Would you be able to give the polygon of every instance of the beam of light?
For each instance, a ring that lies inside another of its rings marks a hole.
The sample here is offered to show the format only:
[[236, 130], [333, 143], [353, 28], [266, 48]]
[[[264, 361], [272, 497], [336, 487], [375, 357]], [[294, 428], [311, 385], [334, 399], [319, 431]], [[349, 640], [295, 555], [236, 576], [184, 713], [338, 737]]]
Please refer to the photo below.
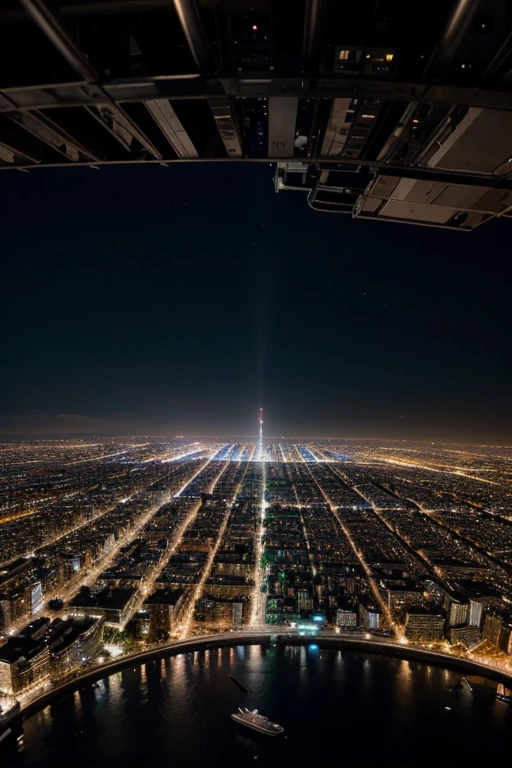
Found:
[[190, 449], [180, 454], [171, 456], [162, 460], [162, 463], [173, 463], [193, 456], [204, 452], [206, 450], [202, 447], [198, 446], [191, 447], [190, 445]]
[[249, 625], [254, 626], [258, 624], [264, 624], [266, 601], [266, 595], [261, 591], [263, 586], [264, 578], [263, 567], [261, 562], [263, 553], [263, 545], [262, 541], [264, 533], [264, 525], [266, 506], [265, 494], [266, 484], [266, 466], [264, 461], [260, 461], [261, 473], [260, 497], [259, 510], [259, 523], [256, 535], [256, 555], [255, 586], [252, 594], [251, 611]]

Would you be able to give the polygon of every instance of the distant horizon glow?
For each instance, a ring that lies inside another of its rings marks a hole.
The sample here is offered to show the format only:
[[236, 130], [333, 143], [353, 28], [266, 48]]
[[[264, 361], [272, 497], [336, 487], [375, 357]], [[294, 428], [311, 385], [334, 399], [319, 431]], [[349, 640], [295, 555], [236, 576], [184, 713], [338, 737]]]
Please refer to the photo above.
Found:
[[[242, 434], [230, 433], [194, 433], [176, 435], [171, 432], [162, 433], [128, 432], [115, 433], [80, 432], [60, 433], [42, 433], [0, 434], [0, 444], [14, 442], [40, 442], [62, 441], [71, 443], [76, 440], [91, 439], [104, 441], [143, 440], [159, 441], [188, 440], [195, 438], [202, 440], [222, 440], [226, 439], [257, 442], [258, 435], [249, 433]], [[438, 446], [443, 446], [481, 448], [512, 449], [512, 442], [485, 442], [478, 440], [459, 440], [433, 439], [429, 437], [407, 438], [393, 438], [385, 435], [377, 436], [349, 436], [341, 434], [333, 436], [311, 435], [277, 434], [264, 437], [265, 444], [282, 441], [295, 442], [299, 445], [309, 442], [340, 443], [388, 443], [400, 445], [412, 444]], [[314, 461], [331, 461], [319, 458]], [[332, 458], [333, 461], [344, 459], [341, 455], [339, 459]], [[382, 458], [389, 463], [395, 463], [391, 460]], [[169, 463], [179, 459], [170, 458]], [[85, 447], [84, 443], [80, 443], [80, 447]], [[96, 445], [92, 442], [90, 446]]]
[[[93, 175], [82, 168], [9, 175], [1, 203], [11, 219], [3, 240], [6, 258], [4, 327], [9, 329], [0, 382], [0, 434], [1, 438], [71, 436], [252, 435], [257, 429], [259, 407], [264, 407], [265, 431], [277, 437], [430, 441], [443, 444], [512, 445], [512, 358], [509, 351], [508, 283], [481, 255], [489, 249], [488, 230], [478, 228], [454, 249], [450, 234], [434, 228], [422, 229], [389, 223], [377, 229], [346, 217], [322, 216], [306, 207], [302, 195], [275, 195], [267, 165], [230, 165], [176, 164], [171, 186], [161, 168], [150, 165], [109, 168]], [[508, 241], [508, 223], [497, 221], [492, 232], [496, 252], [504, 251]], [[144, 195], [133, 195], [133, 188], [146, 190]]]

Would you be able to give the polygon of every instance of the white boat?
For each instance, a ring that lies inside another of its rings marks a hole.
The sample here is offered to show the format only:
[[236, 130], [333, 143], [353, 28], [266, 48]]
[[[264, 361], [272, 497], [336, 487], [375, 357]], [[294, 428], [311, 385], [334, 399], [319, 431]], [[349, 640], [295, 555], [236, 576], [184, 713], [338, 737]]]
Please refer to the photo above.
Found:
[[242, 708], [238, 707], [238, 713], [231, 714], [231, 718], [238, 723], [266, 735], [276, 736], [281, 734], [285, 731], [283, 727], [271, 721], [266, 717], [258, 713], [258, 709], [252, 710], [244, 707]]

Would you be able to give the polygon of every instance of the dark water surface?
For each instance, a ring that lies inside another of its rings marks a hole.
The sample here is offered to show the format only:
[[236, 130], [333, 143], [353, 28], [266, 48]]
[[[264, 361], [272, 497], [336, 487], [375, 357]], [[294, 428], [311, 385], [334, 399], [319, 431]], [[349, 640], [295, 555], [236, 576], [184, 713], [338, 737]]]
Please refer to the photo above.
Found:
[[[496, 701], [491, 694], [449, 690], [460, 677], [441, 668], [374, 655], [303, 648], [243, 646], [178, 656], [123, 671], [68, 695], [25, 721], [23, 740], [0, 752], [1, 766], [36, 766], [47, 768], [157, 768], [200, 766], [247, 766], [298, 767], [335, 766], [342, 768], [373, 766], [435, 767], [444, 766], [512, 766], [512, 708]], [[270, 739], [239, 728], [229, 718], [238, 705], [253, 706], [285, 727], [287, 738]], [[229, 679], [231, 673], [252, 691], [246, 696]]]

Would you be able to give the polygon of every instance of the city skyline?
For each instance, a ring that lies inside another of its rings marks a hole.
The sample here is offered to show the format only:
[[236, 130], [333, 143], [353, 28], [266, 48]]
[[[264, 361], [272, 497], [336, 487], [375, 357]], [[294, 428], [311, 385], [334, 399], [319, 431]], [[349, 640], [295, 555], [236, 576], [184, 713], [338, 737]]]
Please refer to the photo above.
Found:
[[360, 442], [403, 443], [410, 443], [441, 446], [445, 445], [462, 446], [473, 448], [478, 446], [492, 448], [512, 448], [512, 443], [488, 443], [476, 441], [438, 440], [427, 438], [390, 438], [382, 435], [378, 436], [371, 436], [334, 434], [329, 436], [317, 434], [269, 434], [263, 432], [264, 418], [264, 409], [261, 405], [257, 410], [257, 419], [258, 425], [255, 432], [239, 433], [229, 432], [201, 433], [184, 433], [179, 435], [166, 433], [150, 433], [104, 434], [92, 432], [72, 433], [12, 435], [0, 437], [0, 447], [2, 443], [17, 442], [29, 442], [33, 440], [49, 440], [96, 439], [101, 440], [107, 438], [115, 440], [149, 438], [153, 440], [159, 439], [168, 440], [179, 440], [196, 438], [209, 440], [222, 439], [242, 439], [255, 440], [257, 446], [255, 454], [251, 457], [251, 461], [266, 461], [263, 451], [264, 446], [278, 440], [293, 441], [297, 440], [310, 441], [325, 441], [330, 442], [343, 441], [356, 443]]
[[[257, 439], [257, 433], [192, 433], [177, 435], [166, 433], [132, 433], [106, 434], [90, 432], [82, 433], [59, 433], [47, 434], [43, 433], [1, 436], [0, 444], [27, 443], [34, 441], [50, 441], [83, 440], [95, 439], [100, 441], [109, 439], [116, 440], [149, 438], [153, 440], [191, 439], [196, 438], [209, 440], [222, 439]], [[283, 440], [290, 441], [320, 441], [335, 442], [335, 441], [379, 443], [413, 443], [422, 445], [453, 446], [472, 448], [482, 447], [489, 448], [512, 448], [512, 442], [489, 442], [446, 440], [435, 440], [428, 438], [411, 439], [398, 437], [394, 438], [383, 436], [357, 436], [338, 435], [326, 436], [320, 435], [268, 434], [263, 438], [263, 442]]]
[[[90, 441], [73, 439], [0, 443], [0, 693], [26, 702], [58, 681], [158, 643], [167, 644], [233, 630], [259, 634], [273, 627], [293, 635], [343, 636], [400, 646], [410, 644], [510, 674], [512, 654], [511, 502], [512, 450], [508, 448], [446, 446], [408, 441], [292, 440], [263, 438], [264, 411], [255, 411], [260, 432], [250, 440], [118, 438]], [[62, 662], [72, 658], [70, 671]]]
[[[264, 697], [273, 687], [256, 662], [260, 658], [273, 659], [280, 669], [290, 669], [289, 660], [298, 660], [296, 679], [318, 678], [318, 662], [324, 658], [332, 682], [334, 658], [340, 665], [334, 679], [348, 677], [347, 698], [352, 709], [354, 689], [366, 690], [377, 664], [396, 665], [396, 684], [389, 686], [393, 703], [412, 687], [420, 669], [440, 683], [439, 695], [429, 692], [429, 706], [442, 713], [451, 732], [459, 709], [465, 723], [473, 706], [481, 719], [483, 703], [504, 722], [502, 705], [512, 702], [512, 447], [458, 446], [409, 441], [271, 438], [261, 433], [267, 412], [255, 408], [253, 422], [260, 429], [248, 439], [122, 437], [0, 442], [0, 736], [6, 740], [24, 728], [23, 756], [32, 751], [33, 735], [26, 724], [31, 711], [50, 706], [98, 710], [104, 726], [106, 713], [131, 690], [149, 713], [152, 696], [173, 691], [164, 675], [171, 674], [182, 691], [198, 693], [196, 684], [184, 685], [183, 671], [198, 668], [220, 709], [222, 687], [212, 682], [212, 671], [221, 673], [231, 709], [235, 682], [239, 695]], [[287, 706], [278, 717], [292, 736]], [[352, 657], [362, 675], [348, 674]], [[374, 690], [382, 702], [381, 685]], [[212, 717], [208, 702], [206, 722]]]
[[8, 0], [0, 10], [0, 57], [6, 72], [0, 84], [0, 208], [3, 300], [0, 305], [0, 760], [11, 768], [66, 765], [106, 768], [172, 765], [218, 768], [228, 765], [308, 768], [313, 765], [451, 766], [507, 763], [512, 722], [512, 435], [510, 286], [504, 267], [512, 217], [512, 4], [502, 0], [360, 0], [343, 4], [332, 0], [93, 0]]

